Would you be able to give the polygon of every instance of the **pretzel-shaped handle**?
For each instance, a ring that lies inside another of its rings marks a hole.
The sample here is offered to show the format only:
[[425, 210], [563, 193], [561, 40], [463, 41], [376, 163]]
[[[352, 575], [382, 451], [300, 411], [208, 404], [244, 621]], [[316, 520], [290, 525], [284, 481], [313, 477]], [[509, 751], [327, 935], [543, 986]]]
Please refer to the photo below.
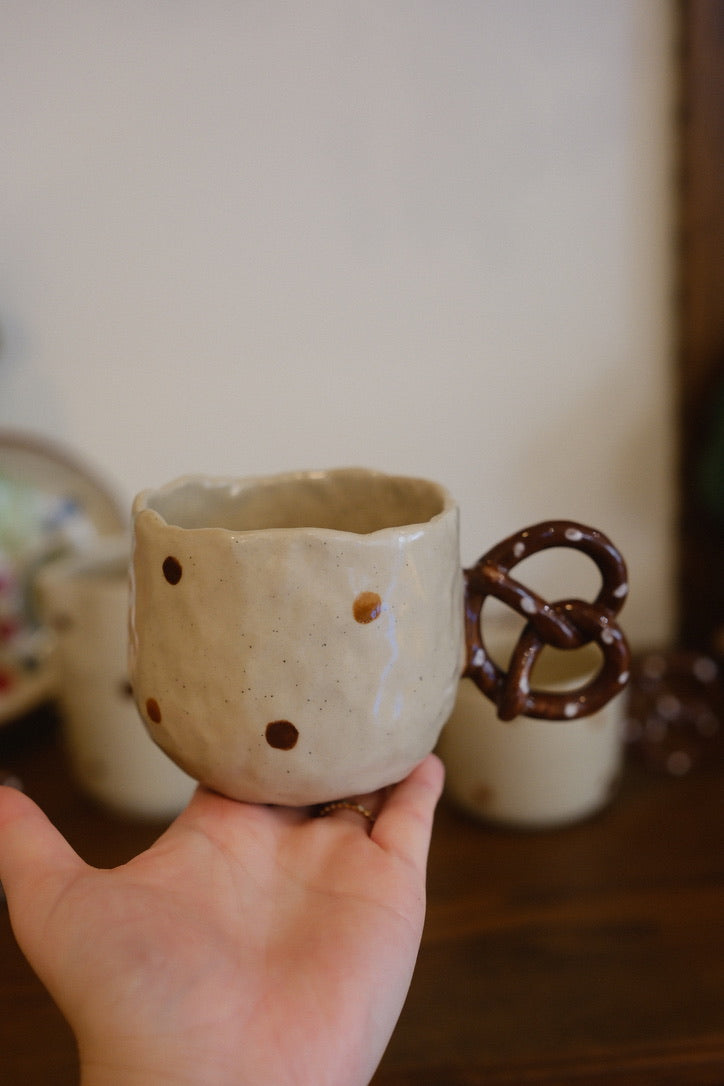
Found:
[[[624, 559], [607, 537], [597, 530], [569, 521], [547, 521], [526, 529], [502, 541], [486, 553], [475, 566], [465, 570], [465, 626], [468, 659], [462, 675], [473, 679], [484, 694], [496, 705], [500, 719], [510, 720], [519, 715], [552, 720], [570, 720], [593, 714], [624, 688], [629, 679], [630, 649], [615, 618], [629, 593]], [[526, 557], [552, 547], [565, 547], [579, 550], [592, 559], [601, 573], [602, 587], [592, 603], [573, 598], [549, 603], [511, 577], [509, 572]], [[579, 689], [561, 692], [531, 689], [530, 678], [535, 663], [546, 644], [558, 649], [575, 649], [596, 641], [604, 658], [600, 671]], [[481, 631], [481, 609], [488, 595], [499, 600], [527, 620], [510, 659], [508, 673], [504, 672], [487, 653]]]

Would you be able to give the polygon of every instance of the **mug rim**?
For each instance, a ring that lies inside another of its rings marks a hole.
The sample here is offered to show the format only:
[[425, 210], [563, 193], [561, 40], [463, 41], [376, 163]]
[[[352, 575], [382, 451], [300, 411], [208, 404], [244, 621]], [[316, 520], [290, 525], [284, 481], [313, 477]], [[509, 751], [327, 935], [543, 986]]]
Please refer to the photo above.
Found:
[[86, 546], [51, 559], [37, 572], [34, 588], [41, 591], [59, 584], [67, 584], [91, 577], [97, 585], [115, 582], [128, 576], [131, 554], [131, 541], [129, 533], [123, 532], [102, 536]]
[[[182, 533], [219, 532], [233, 536], [247, 537], [258, 534], [305, 533], [371, 539], [391, 532], [395, 534], [417, 532], [428, 527], [457, 509], [457, 503], [449, 490], [437, 481], [428, 478], [359, 467], [339, 467], [335, 468], [296, 470], [276, 473], [245, 476], [211, 475], [200, 473], [184, 474], [158, 487], [145, 488], [135, 496], [132, 507], [133, 522], [142, 514], [151, 516], [162, 526]], [[212, 523], [201, 525], [188, 526], [166, 516], [152, 503], [170, 496], [182, 488], [196, 488], [200, 491], [227, 490], [230, 497], [236, 497], [244, 491], [259, 490], [280, 485], [329, 480], [341, 480], [345, 478], [380, 480], [426, 490], [429, 496], [437, 499], [440, 507], [433, 514], [423, 519], [412, 519], [364, 532], [344, 528], [309, 525], [267, 526], [234, 528]]]

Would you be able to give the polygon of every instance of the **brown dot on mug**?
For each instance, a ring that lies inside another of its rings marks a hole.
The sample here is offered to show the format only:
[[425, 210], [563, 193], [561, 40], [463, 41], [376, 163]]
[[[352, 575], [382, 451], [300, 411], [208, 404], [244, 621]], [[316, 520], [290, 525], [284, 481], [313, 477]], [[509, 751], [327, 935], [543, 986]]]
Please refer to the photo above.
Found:
[[131, 683], [126, 679], [120, 681], [118, 689], [121, 696], [125, 698], [131, 698], [133, 695], [133, 689]]
[[182, 576], [183, 571], [182, 566], [178, 559], [172, 556], [165, 557], [162, 567], [164, 576], [168, 583], [172, 585], [177, 585]]
[[364, 591], [358, 595], [354, 601], [353, 608], [354, 619], [359, 623], [366, 624], [371, 622], [378, 618], [381, 612], [382, 604], [381, 598], [377, 593], [370, 591]]
[[162, 716], [159, 704], [154, 698], [148, 698], [146, 701], [146, 711], [150, 720], [155, 723], [160, 723]]
[[299, 735], [298, 729], [289, 721], [285, 720], [278, 720], [270, 722], [266, 727], [265, 734], [267, 743], [273, 748], [283, 750], [290, 750], [296, 745]]

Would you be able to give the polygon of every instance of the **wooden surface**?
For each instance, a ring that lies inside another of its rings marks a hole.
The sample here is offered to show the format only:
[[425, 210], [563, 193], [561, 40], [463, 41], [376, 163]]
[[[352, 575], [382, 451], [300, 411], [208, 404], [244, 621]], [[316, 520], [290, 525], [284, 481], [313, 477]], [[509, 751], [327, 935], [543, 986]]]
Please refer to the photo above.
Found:
[[[703, 767], [684, 779], [661, 778], [630, 764], [613, 806], [588, 822], [555, 831], [520, 833], [483, 828], [443, 803], [438, 811], [430, 859], [428, 918], [418, 964], [406, 1007], [374, 1083], [378, 1086], [470, 1086], [484, 1084], [618, 1085], [724, 1084], [724, 766]], [[154, 840], [162, 826], [124, 823], [101, 813], [80, 797], [69, 782], [54, 726], [42, 715], [0, 733], [0, 768], [14, 771], [87, 861], [103, 866], [122, 862]], [[74, 1039], [15, 945], [5, 910], [0, 913], [0, 1082], [6, 1086], [78, 1086]]]

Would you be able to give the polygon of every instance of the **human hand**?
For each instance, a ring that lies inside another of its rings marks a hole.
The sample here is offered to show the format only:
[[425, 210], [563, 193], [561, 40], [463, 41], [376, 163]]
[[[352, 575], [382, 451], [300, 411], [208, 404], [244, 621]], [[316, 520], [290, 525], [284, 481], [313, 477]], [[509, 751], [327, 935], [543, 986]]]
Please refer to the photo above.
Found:
[[442, 788], [442, 764], [431, 754], [401, 783], [362, 801], [378, 814], [372, 829], [358, 813], [338, 810], [326, 818], [310, 818], [310, 810], [240, 804], [199, 787], [188, 807], [150, 849], [115, 870], [87, 867], [29, 797], [13, 789], [0, 787], [0, 870], [18, 943], [74, 1030], [79, 1047], [83, 1086], [215, 1084], [364, 1086], [375, 1072], [403, 1005], [419, 946], [425, 910], [425, 870], [434, 808]]

